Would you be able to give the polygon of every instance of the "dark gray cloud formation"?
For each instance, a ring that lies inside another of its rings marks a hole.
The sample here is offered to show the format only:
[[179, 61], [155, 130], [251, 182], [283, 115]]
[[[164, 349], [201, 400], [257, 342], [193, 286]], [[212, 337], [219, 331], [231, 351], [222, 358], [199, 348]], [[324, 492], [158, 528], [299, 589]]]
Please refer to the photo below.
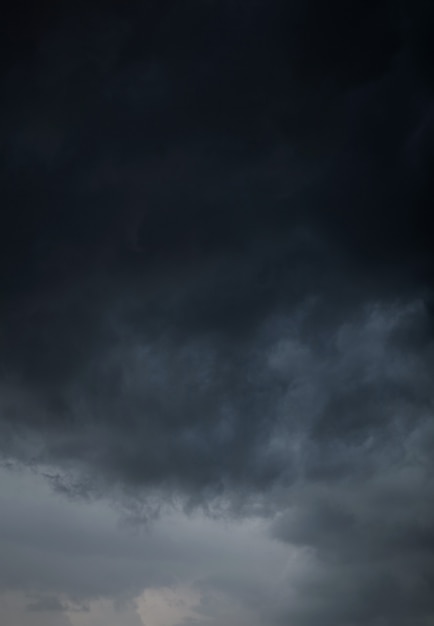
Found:
[[276, 618], [295, 625], [337, 624], [428, 623], [434, 610], [430, 597], [433, 506], [428, 492], [432, 469], [432, 294], [433, 262], [429, 214], [432, 192], [433, 137], [432, 10], [430, 2], [169, 2], [44, 5], [28, 22], [29, 6], [11, 9], [8, 36], [3, 38], [2, 167], [0, 349], [1, 353], [0, 444], [3, 456], [58, 468], [53, 484], [71, 494], [123, 489], [142, 498], [150, 491], [195, 506], [225, 505], [234, 510], [281, 511], [274, 533], [283, 540], [312, 548], [317, 559], [290, 610], [286, 604]]

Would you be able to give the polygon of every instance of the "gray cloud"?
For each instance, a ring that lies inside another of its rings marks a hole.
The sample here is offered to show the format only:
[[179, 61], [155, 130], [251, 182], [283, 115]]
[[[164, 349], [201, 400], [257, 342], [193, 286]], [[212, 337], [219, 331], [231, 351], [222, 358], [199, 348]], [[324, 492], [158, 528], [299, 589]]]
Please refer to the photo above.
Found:
[[29, 603], [26, 607], [28, 611], [35, 612], [43, 612], [47, 611], [60, 612], [64, 611], [68, 607], [60, 601], [59, 598], [51, 596], [46, 596], [44, 597], [40, 597], [33, 601]]
[[[103, 496], [129, 509], [131, 520], [155, 520], [172, 508], [238, 518], [261, 514], [272, 521], [272, 535], [295, 550], [302, 569], [271, 593], [216, 577], [211, 598], [202, 597], [203, 611], [213, 614], [216, 586], [234, 610], [258, 598], [257, 613], [263, 619], [303, 626], [335, 624], [429, 623], [431, 614], [432, 507], [428, 487], [432, 473], [433, 263], [430, 221], [433, 152], [432, 47], [428, 26], [433, 17], [429, 2], [328, 2], [303, 2], [109, 2], [104, 10], [93, 5], [46, 5], [24, 23], [29, 7], [10, 10], [10, 35], [2, 39], [5, 60], [1, 108], [2, 159], [0, 235], [0, 453], [4, 463], [29, 465], [77, 505]], [[3, 585], [42, 586], [41, 610], [70, 583], [79, 597], [117, 596], [119, 589], [165, 583], [155, 563], [149, 572], [127, 541], [119, 550], [97, 529], [82, 543], [62, 513], [52, 512], [49, 535], [20, 531], [13, 513], [6, 512], [1, 528], [9, 543], [2, 546], [10, 566]], [[20, 567], [22, 541], [33, 543], [52, 565], [42, 572], [37, 558]], [[163, 578], [167, 573], [163, 546], [157, 544]], [[55, 535], [58, 528], [70, 529], [71, 539]], [[66, 569], [58, 552], [71, 559]]]
[[38, 620], [62, 624], [67, 620], [74, 626], [114, 623], [141, 624], [138, 615], [147, 615], [144, 623], [160, 626], [169, 606], [169, 615], [177, 615], [176, 601], [216, 621], [223, 615], [232, 620], [235, 614], [246, 620], [250, 613], [249, 600], [256, 594], [258, 605], [265, 602], [270, 589], [280, 577], [287, 559], [286, 552], [266, 535], [264, 522], [253, 520], [234, 523], [211, 519], [202, 515], [187, 516], [174, 511], [160, 519], [157, 524], [144, 526], [135, 524], [102, 501], [90, 503], [62, 500], [51, 490], [42, 476], [16, 469], [0, 472], [1, 487], [0, 502], [3, 513], [0, 523], [0, 596], [2, 600], [2, 615], [8, 616], [11, 623], [27, 623], [31, 616]]

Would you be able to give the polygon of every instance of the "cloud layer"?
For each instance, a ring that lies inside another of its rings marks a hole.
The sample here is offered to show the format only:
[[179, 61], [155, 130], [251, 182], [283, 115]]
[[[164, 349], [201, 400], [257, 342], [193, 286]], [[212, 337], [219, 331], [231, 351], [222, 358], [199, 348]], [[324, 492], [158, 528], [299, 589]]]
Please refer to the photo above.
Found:
[[[262, 595], [257, 619], [296, 626], [381, 626], [386, 623], [426, 625], [432, 620], [432, 500], [429, 487], [433, 470], [433, 258], [429, 215], [433, 190], [433, 49], [430, 33], [434, 13], [429, 2], [318, 2], [230, 2], [220, 1], [45, 4], [36, 15], [26, 4], [10, 10], [10, 33], [3, 41], [1, 117], [2, 153], [0, 237], [0, 452], [4, 463], [21, 463], [43, 471], [57, 490], [74, 498], [103, 496], [127, 506], [133, 516], [146, 520], [171, 506], [239, 519], [263, 515], [275, 540], [294, 550], [301, 566], [270, 595]], [[116, 596], [119, 580], [93, 592], [88, 579], [83, 595]], [[136, 569], [129, 564], [116, 575], [135, 578]]]

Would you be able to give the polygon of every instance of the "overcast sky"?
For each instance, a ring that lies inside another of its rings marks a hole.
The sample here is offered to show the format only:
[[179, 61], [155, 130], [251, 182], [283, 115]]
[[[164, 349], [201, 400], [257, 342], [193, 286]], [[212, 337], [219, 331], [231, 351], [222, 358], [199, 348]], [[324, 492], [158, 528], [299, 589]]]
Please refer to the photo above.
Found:
[[0, 181], [0, 624], [10, 626], [431, 626], [434, 622], [434, 260], [430, 214], [434, 191], [434, 4], [428, 0], [132, 0], [19, 2], [10, 3], [1, 25]]

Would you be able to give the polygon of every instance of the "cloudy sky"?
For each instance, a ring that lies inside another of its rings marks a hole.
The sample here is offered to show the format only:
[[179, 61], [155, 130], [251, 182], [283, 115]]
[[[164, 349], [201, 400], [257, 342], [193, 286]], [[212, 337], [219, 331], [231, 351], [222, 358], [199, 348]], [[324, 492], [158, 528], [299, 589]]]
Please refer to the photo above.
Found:
[[434, 4], [429, 0], [132, 0], [19, 2], [11, 3], [1, 23], [0, 176], [0, 624], [10, 626], [431, 626], [434, 622], [434, 261], [430, 212], [434, 190]]

